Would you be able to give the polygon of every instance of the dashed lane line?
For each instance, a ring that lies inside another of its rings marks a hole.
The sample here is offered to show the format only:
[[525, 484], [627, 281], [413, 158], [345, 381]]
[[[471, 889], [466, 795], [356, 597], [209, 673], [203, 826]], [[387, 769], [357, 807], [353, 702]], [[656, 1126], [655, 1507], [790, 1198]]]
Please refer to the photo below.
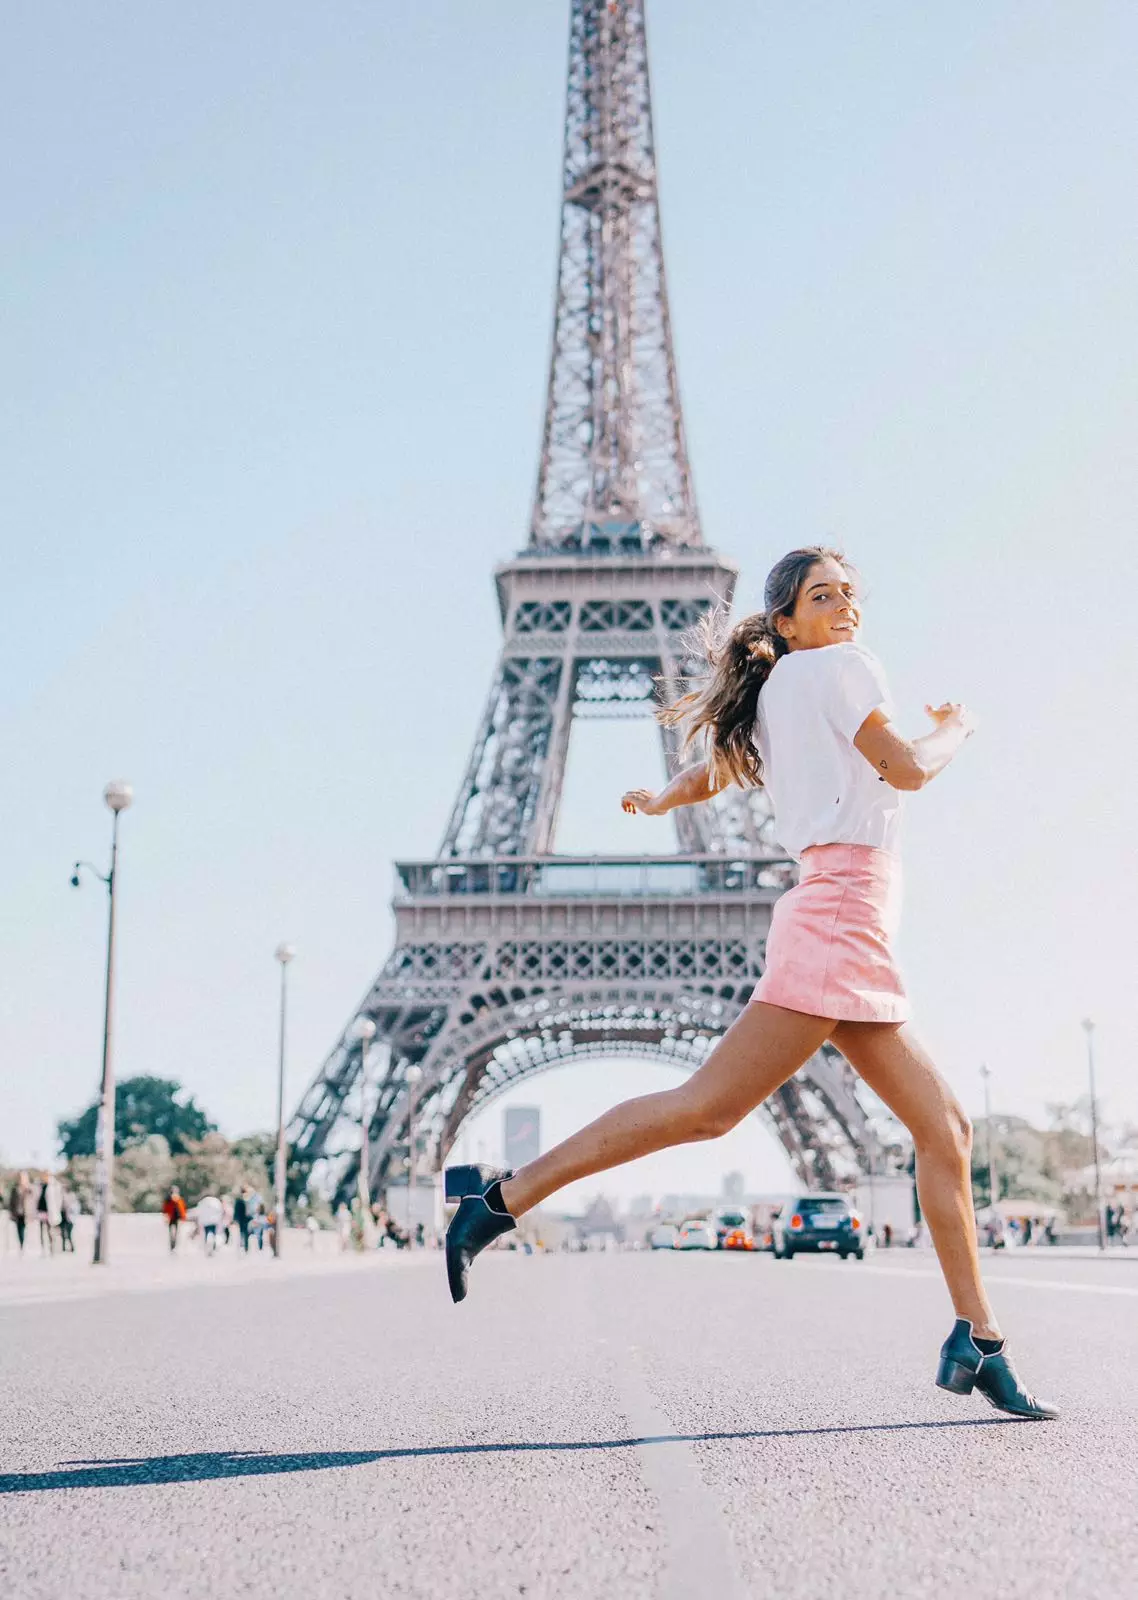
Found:
[[677, 1435], [674, 1426], [657, 1405], [634, 1351], [618, 1362], [617, 1378], [622, 1406], [638, 1440], [637, 1453], [643, 1478], [659, 1504], [667, 1557], [656, 1600], [745, 1600], [745, 1591], [736, 1565], [731, 1540], [717, 1499], [703, 1479], [690, 1443]]

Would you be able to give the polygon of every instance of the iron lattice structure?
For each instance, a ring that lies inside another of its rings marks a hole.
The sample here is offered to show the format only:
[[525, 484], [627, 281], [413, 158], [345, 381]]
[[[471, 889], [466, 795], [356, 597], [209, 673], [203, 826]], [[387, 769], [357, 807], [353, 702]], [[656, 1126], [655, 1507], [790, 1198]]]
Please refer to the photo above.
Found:
[[[573, 718], [652, 715], [658, 693], [673, 699], [699, 665], [688, 658], [684, 636], [708, 606], [730, 606], [737, 569], [703, 544], [692, 486], [672, 351], [660, 234], [643, 4], [573, 0], [557, 304], [540, 467], [529, 544], [495, 572], [504, 641], [484, 713], [437, 859], [396, 865], [396, 947], [302, 1098], [288, 1134], [301, 1159], [325, 1163], [340, 1197], [357, 1182], [365, 1059], [355, 1018], [373, 1020], [381, 1070], [369, 1121], [370, 1181], [373, 1190], [406, 1170], [413, 1127], [417, 1162], [438, 1169], [464, 1120], [518, 1080], [579, 1057], [650, 1056], [691, 1071], [745, 1006], [761, 971], [772, 904], [794, 882], [794, 867], [774, 843], [763, 794], [732, 790], [707, 805], [675, 812], [678, 853], [659, 857], [569, 858], [552, 852]], [[836, 1053], [825, 1049], [764, 1106], [803, 1183], [831, 1188], [864, 1170], [876, 1140], [852, 1073]], [[661, 730], [669, 768], [679, 760], [674, 735]]]
[[572, 4], [557, 301], [544, 431], [530, 540], [536, 548], [606, 548], [615, 535], [628, 545], [698, 547], [702, 542], [684, 435], [672, 343], [661, 237], [643, 4], [634, 1], [618, 4]]

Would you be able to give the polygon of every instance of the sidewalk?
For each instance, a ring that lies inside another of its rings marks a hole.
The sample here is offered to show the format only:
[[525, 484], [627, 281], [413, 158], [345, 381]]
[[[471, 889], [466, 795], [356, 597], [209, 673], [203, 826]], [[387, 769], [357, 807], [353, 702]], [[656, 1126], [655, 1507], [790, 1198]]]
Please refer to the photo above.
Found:
[[176, 1252], [169, 1251], [165, 1219], [159, 1214], [115, 1214], [111, 1220], [109, 1262], [98, 1267], [92, 1266], [93, 1222], [85, 1215], [77, 1228], [75, 1254], [41, 1256], [37, 1231], [29, 1230], [23, 1256], [16, 1251], [14, 1230], [0, 1244], [0, 1308], [39, 1303], [83, 1300], [113, 1293], [148, 1293], [190, 1287], [233, 1287], [303, 1276], [399, 1270], [430, 1265], [441, 1271], [441, 1252], [434, 1250], [399, 1251], [390, 1247], [365, 1253], [340, 1251], [338, 1237], [329, 1230], [313, 1235], [302, 1229], [288, 1229], [283, 1236], [281, 1258], [274, 1258], [269, 1248], [242, 1253], [234, 1233], [229, 1247], [219, 1244], [213, 1257], [205, 1256], [201, 1239], [191, 1240], [189, 1227], [183, 1228]]

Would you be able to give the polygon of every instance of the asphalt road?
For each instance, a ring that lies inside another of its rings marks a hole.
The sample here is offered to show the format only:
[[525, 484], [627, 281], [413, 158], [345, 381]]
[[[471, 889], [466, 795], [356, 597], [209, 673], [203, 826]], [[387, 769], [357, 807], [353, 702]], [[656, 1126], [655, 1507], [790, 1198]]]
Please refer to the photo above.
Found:
[[274, 1596], [278, 1600], [401, 1596], [477, 1600], [511, 1596], [807, 1600], [979, 1596], [1112, 1600], [1138, 1592], [1138, 1269], [1022, 1254], [990, 1266], [998, 1305], [1030, 1385], [1065, 1408], [1057, 1424], [1018, 1424], [931, 1386], [937, 1348], [950, 1319], [932, 1258], [899, 1251], [862, 1264], [715, 1255], [491, 1256], [476, 1263], [468, 1302], [450, 1306], [438, 1255], [301, 1276], [255, 1276], [84, 1299], [37, 1300], [0, 1307], [0, 1591], [27, 1600]]

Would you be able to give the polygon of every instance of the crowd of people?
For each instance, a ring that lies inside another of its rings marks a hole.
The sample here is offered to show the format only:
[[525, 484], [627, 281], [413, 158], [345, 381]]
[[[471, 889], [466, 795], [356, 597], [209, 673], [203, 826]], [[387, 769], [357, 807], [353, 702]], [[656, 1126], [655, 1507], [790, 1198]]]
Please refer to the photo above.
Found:
[[1131, 1243], [1138, 1243], [1138, 1210], [1128, 1210], [1124, 1203], [1120, 1201], [1115, 1204], [1107, 1204], [1104, 1214], [1104, 1223], [1107, 1242], [1127, 1246]]
[[358, 1199], [350, 1206], [343, 1201], [337, 1208], [334, 1219], [340, 1250], [393, 1246], [397, 1248], [436, 1246], [439, 1241], [434, 1232], [428, 1233], [422, 1221], [417, 1222], [413, 1228], [400, 1225], [386, 1207], [375, 1201], [365, 1213]]
[[191, 1240], [201, 1239], [206, 1255], [215, 1254], [219, 1241], [227, 1246], [234, 1240], [243, 1252], [248, 1253], [252, 1246], [261, 1251], [267, 1246], [273, 1248], [277, 1214], [251, 1185], [245, 1182], [235, 1194], [203, 1196], [189, 1209], [177, 1185], [170, 1186], [161, 1210], [167, 1222], [169, 1247], [172, 1252], [177, 1250], [182, 1227], [187, 1226]]
[[[1005, 1217], [997, 1212], [989, 1211], [979, 1224], [981, 1242], [993, 1249], [1024, 1246], [1056, 1245], [1060, 1238], [1060, 1221], [1054, 1213], [1039, 1216]], [[1103, 1229], [1107, 1245], [1124, 1246], [1138, 1242], [1138, 1214], [1120, 1199], [1106, 1203], [1103, 1213]]]
[[[205, 1194], [190, 1206], [176, 1183], [167, 1190], [161, 1207], [170, 1252], [177, 1252], [182, 1241], [200, 1242], [206, 1256], [213, 1255], [221, 1244], [246, 1252], [275, 1247], [276, 1210], [251, 1183], [243, 1183], [235, 1193]], [[44, 1256], [74, 1251], [74, 1229], [82, 1210], [79, 1197], [61, 1175], [24, 1171], [17, 1172], [5, 1198], [0, 1190], [0, 1205], [4, 1205], [21, 1255], [38, 1227], [39, 1247]], [[358, 1200], [338, 1207], [332, 1220], [341, 1250], [388, 1246], [400, 1249], [437, 1245], [438, 1239], [419, 1222], [412, 1228], [401, 1226], [382, 1204], [374, 1203], [365, 1214]], [[304, 1222], [312, 1244], [322, 1227], [310, 1211]]]
[[38, 1224], [40, 1252], [45, 1255], [74, 1252], [74, 1228], [81, 1211], [80, 1198], [53, 1173], [44, 1173], [34, 1177], [26, 1170], [20, 1170], [14, 1179], [7, 1198], [8, 1216], [15, 1229], [20, 1254], [24, 1252], [29, 1232]]

